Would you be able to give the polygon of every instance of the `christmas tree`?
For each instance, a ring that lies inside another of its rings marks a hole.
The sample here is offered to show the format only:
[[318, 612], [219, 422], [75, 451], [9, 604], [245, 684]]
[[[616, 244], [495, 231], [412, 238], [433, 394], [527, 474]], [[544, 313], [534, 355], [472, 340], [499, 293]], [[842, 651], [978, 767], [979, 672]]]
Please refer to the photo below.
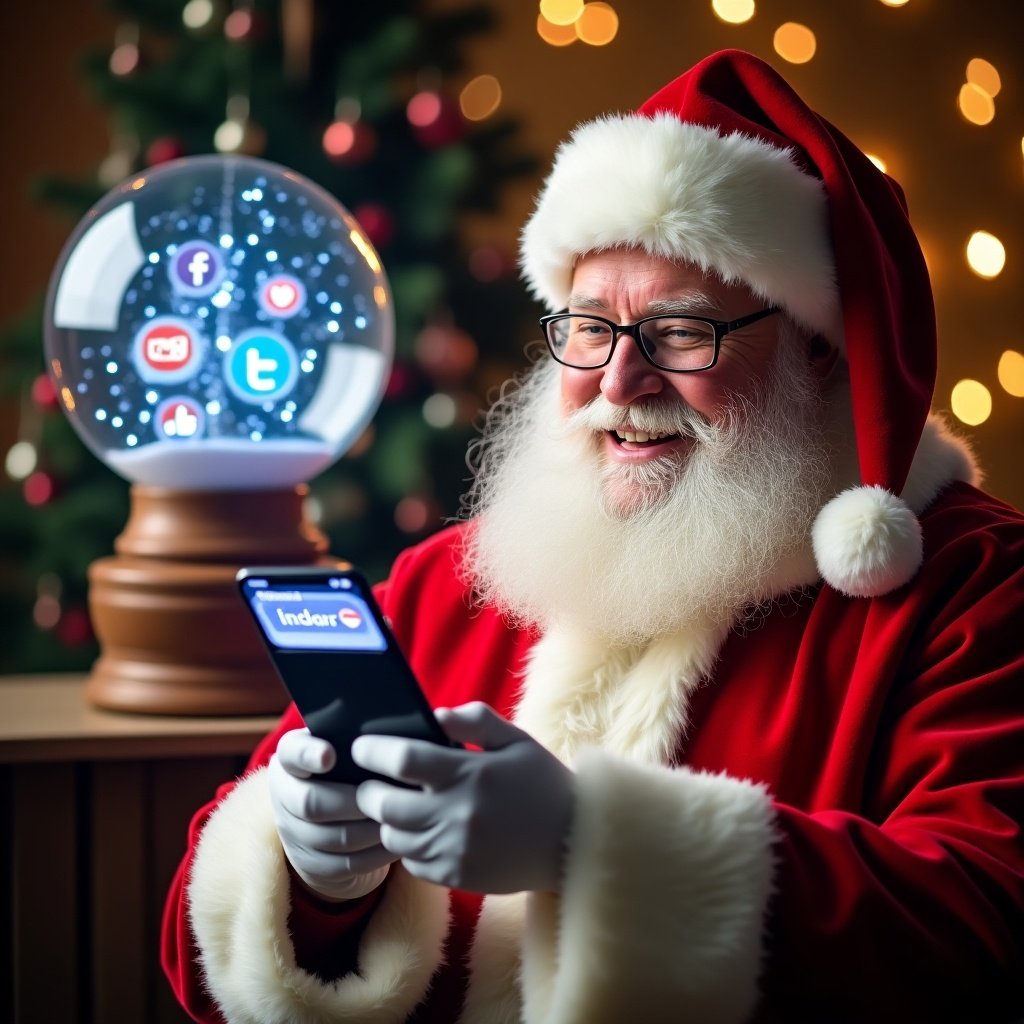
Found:
[[[372, 579], [382, 578], [398, 549], [438, 528], [455, 513], [467, 477], [464, 450], [489, 392], [519, 364], [532, 310], [515, 278], [513, 256], [497, 244], [468, 251], [459, 234], [460, 217], [468, 211], [495, 211], [505, 185], [534, 167], [517, 142], [517, 124], [493, 113], [486, 80], [466, 81], [464, 50], [472, 36], [495, 28], [485, 6], [449, 7], [442, 13], [414, 0], [355, 5], [313, 0], [118, 0], [114, 7], [122, 21], [112, 47], [85, 60], [85, 80], [111, 116], [113, 147], [92, 180], [41, 182], [43, 198], [66, 209], [70, 226], [111, 187], [131, 173], [184, 156], [221, 151], [258, 156], [296, 170], [337, 196], [357, 219], [380, 253], [392, 287], [397, 321], [396, 357], [384, 400], [371, 426], [341, 461], [312, 482], [311, 511], [334, 553], [360, 565]], [[0, 664], [4, 672], [84, 669], [96, 655], [86, 607], [88, 564], [109, 552], [128, 515], [128, 485], [88, 452], [69, 425], [43, 365], [42, 297], [3, 337], [0, 353], [5, 400], [19, 403], [19, 439], [6, 454], [6, 477], [0, 496], [4, 551], [0, 582], [0, 613], [9, 627]]]

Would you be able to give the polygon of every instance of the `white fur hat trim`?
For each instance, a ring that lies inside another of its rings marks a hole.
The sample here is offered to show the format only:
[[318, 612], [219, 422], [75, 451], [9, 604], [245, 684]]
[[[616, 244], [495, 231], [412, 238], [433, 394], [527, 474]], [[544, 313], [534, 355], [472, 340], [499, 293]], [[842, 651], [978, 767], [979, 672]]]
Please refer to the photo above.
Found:
[[816, 561], [824, 581], [835, 589], [851, 597], [875, 597], [884, 595], [908, 582], [915, 575], [923, 560], [921, 526], [913, 511], [898, 497], [880, 486], [860, 486], [847, 489], [829, 501], [820, 511], [813, 526], [812, 537]]
[[606, 116], [579, 126], [560, 149], [521, 239], [522, 272], [535, 296], [554, 312], [567, 306], [574, 265], [582, 254], [621, 246], [636, 247], [652, 255], [692, 263], [730, 283], [743, 282], [767, 302], [782, 306], [798, 321], [842, 348], [843, 330], [824, 186], [798, 166], [791, 152], [738, 132], [723, 136], [713, 129], [683, 122], [668, 112], [652, 117], [635, 114]]

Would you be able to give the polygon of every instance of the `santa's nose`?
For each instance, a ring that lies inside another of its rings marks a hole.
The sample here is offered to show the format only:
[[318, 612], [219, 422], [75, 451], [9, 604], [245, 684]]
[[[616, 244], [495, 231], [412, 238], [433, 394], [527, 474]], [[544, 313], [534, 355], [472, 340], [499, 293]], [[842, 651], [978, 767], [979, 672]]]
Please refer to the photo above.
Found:
[[606, 399], [616, 405], [628, 405], [640, 399], [662, 393], [666, 384], [663, 373], [645, 359], [639, 348], [640, 342], [630, 335], [620, 334], [617, 339], [609, 363], [599, 371], [602, 375], [600, 390]]

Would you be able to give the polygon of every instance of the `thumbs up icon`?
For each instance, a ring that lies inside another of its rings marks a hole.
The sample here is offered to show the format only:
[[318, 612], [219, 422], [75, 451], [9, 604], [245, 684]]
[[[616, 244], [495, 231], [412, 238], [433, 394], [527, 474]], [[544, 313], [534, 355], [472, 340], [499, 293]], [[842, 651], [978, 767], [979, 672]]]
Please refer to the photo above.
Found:
[[202, 413], [198, 406], [189, 399], [182, 398], [168, 400], [162, 407], [158, 416], [158, 420], [163, 436], [170, 439], [183, 439], [195, 436], [200, 430]]

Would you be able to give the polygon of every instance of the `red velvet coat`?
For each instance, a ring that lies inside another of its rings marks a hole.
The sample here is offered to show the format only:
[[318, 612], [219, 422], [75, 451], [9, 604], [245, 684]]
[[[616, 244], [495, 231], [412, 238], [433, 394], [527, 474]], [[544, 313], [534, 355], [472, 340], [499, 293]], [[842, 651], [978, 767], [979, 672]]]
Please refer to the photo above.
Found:
[[[1024, 1016], [1024, 842], [1024, 518], [966, 484], [953, 484], [923, 513], [925, 564], [911, 584], [883, 598], [850, 599], [823, 585], [776, 605], [758, 621], [714, 644], [702, 684], [686, 690], [684, 718], [664, 767], [580, 758], [580, 823], [574, 824], [564, 896], [529, 910], [521, 995], [483, 986], [474, 1020], [618, 1021], [635, 1006], [635, 1020], [789, 1022], [799, 1020], [1007, 1021]], [[458, 892], [439, 911], [432, 893], [402, 894], [417, 883], [396, 868], [382, 890], [339, 911], [316, 905], [290, 885], [261, 807], [266, 801], [259, 773], [247, 777], [249, 810], [233, 818], [226, 807], [240, 787], [230, 782], [196, 815], [165, 917], [163, 964], [179, 997], [199, 1021], [219, 1020], [201, 976], [237, 1020], [453, 1022], [459, 1017], [469, 963], [487, 963], [490, 953], [472, 949], [480, 898]], [[492, 609], [474, 607], [454, 568], [459, 529], [446, 531], [402, 555], [380, 593], [381, 603], [432, 703], [449, 706], [479, 698], [512, 717], [527, 671], [527, 689], [562, 685], [550, 663], [527, 663], [536, 636], [509, 629]], [[441, 917], [410, 944], [425, 960], [416, 970], [383, 968], [403, 998], [336, 996], [329, 979], [373, 974], [371, 947], [410, 929], [422, 895]], [[276, 882], [261, 882], [258, 868], [224, 898], [214, 925], [202, 922], [214, 897], [232, 884], [222, 866], [261, 844]], [[223, 811], [223, 837], [210, 839], [211, 883], [192, 873], [201, 834], [213, 810]], [[282, 731], [301, 724], [292, 708], [252, 756], [253, 769], [266, 763]], [[243, 926], [236, 920], [263, 884], [275, 892], [277, 910], [256, 909]], [[373, 932], [389, 900], [398, 901], [410, 916]], [[262, 985], [265, 1010], [245, 1009], [248, 988]], [[447, 931], [443, 963], [430, 950]], [[524, 927], [513, 909], [509, 935]], [[704, 811], [676, 826], [698, 804]]]

